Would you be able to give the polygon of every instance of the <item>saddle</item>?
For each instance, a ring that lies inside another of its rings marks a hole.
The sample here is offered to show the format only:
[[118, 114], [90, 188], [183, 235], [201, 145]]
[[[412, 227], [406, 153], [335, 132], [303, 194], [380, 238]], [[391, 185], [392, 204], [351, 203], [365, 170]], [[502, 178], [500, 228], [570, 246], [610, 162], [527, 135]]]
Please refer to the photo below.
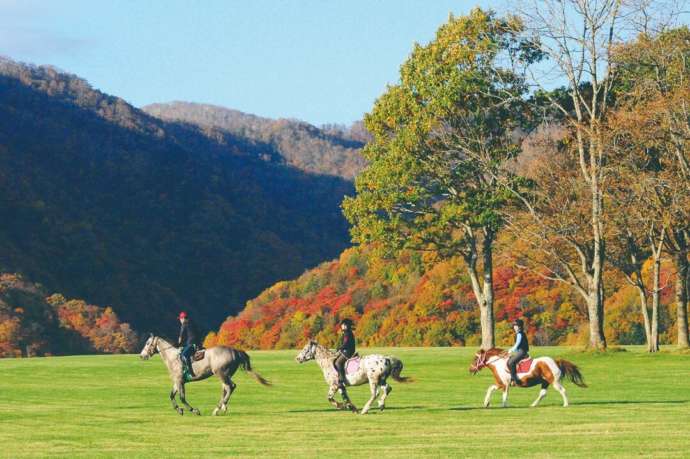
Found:
[[205, 348], [201, 348], [197, 350], [196, 351], [192, 357], [192, 361], [194, 361], [195, 362], [203, 359], [205, 355]]
[[358, 371], [360, 367], [361, 357], [356, 353], [355, 355], [346, 361], [345, 366], [346, 374], [349, 374], [354, 373]]
[[[517, 373], [525, 373], [529, 372], [533, 362], [533, 358], [532, 357], [528, 357], [524, 359], [520, 361], [519, 361], [516, 367], [517, 371]], [[510, 372], [509, 368], [508, 370], [508, 374]]]
[[[345, 362], [345, 375], [356, 372], [359, 368], [361, 359], [360, 355], [356, 352], [354, 355]], [[335, 366], [335, 360], [333, 363], [334, 368], [337, 370]]]

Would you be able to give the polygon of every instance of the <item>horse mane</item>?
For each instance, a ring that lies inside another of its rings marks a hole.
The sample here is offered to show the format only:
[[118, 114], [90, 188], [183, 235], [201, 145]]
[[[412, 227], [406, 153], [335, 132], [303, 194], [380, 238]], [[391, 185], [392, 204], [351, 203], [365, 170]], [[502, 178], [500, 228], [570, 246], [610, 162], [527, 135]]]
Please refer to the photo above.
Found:
[[315, 344], [316, 346], [317, 351], [326, 353], [329, 355], [334, 355], [336, 354], [327, 347], [322, 345], [315, 340], [311, 339], [310, 342]]
[[505, 351], [501, 348], [497, 348], [495, 347], [485, 351], [485, 354], [487, 358], [495, 356], [497, 356], [503, 353]]
[[173, 347], [177, 347], [176, 342], [176, 340], [168, 339], [170, 338], [160, 335], [158, 335], [154, 334], [154, 337], [161, 341]]

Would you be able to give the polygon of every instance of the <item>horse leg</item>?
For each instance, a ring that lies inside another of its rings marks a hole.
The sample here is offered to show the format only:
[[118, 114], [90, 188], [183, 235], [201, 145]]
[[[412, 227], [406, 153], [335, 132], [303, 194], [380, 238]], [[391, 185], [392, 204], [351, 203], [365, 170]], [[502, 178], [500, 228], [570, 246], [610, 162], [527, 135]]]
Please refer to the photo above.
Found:
[[229, 387], [227, 388], [225, 397], [222, 404], [222, 409], [223, 413], [227, 413], [227, 407], [229, 400], [230, 397], [233, 393], [236, 388], [236, 384], [233, 382], [228, 378]]
[[536, 407], [545, 396], [546, 395], [549, 384], [548, 382], [543, 382], [538, 396], [536, 400], [531, 404], [531, 407]]
[[382, 412], [385, 408], [385, 400], [392, 390], [391, 386], [384, 382], [381, 387], [383, 389], [382, 394], [379, 400], [378, 401], [378, 407]]
[[221, 409], [222, 407], [223, 401], [225, 397], [227, 390], [227, 385], [223, 382], [221, 387], [222, 389], [221, 397], [218, 403], [214, 409], [212, 413], [213, 416], [216, 416]]
[[509, 386], [507, 385], [505, 385], [502, 396], [502, 407], [504, 407], [504, 408], [508, 406], [507, 400], [508, 398]]
[[183, 415], [183, 409], [178, 406], [175, 399], [176, 395], [178, 391], [178, 386], [174, 385], [170, 393], [170, 397], [171, 403], [173, 407], [178, 413], [178, 414]]
[[341, 387], [338, 389], [344, 402], [346, 408], [351, 410], [352, 412], [356, 413], [357, 409], [350, 399], [345, 388], [346, 387]]
[[336, 409], [340, 410], [344, 408], [344, 407], [341, 403], [336, 400], [335, 399], [335, 393], [337, 390], [337, 385], [331, 385], [331, 386], [328, 393], [328, 400]]
[[187, 407], [188, 410], [197, 415], [201, 414], [199, 410], [191, 406], [186, 400], [185, 389], [184, 385], [181, 385], [179, 389], [179, 396], [180, 400], [185, 407]]
[[494, 385], [489, 386], [488, 391], [487, 389], [486, 395], [484, 401], [484, 407], [487, 408], [490, 406], [490, 402], [491, 396], [494, 391], [498, 389], [498, 386], [494, 384]]
[[366, 414], [369, 410], [371, 405], [376, 398], [378, 394], [378, 383], [374, 380], [370, 380], [369, 384], [370, 386], [371, 396], [370, 398], [366, 403], [361, 411], [361, 414]]
[[568, 399], [566, 395], [566, 391], [565, 388], [561, 385], [560, 381], [554, 381], [553, 385], [556, 390], [561, 394], [563, 401], [563, 407], [568, 407], [569, 405]]

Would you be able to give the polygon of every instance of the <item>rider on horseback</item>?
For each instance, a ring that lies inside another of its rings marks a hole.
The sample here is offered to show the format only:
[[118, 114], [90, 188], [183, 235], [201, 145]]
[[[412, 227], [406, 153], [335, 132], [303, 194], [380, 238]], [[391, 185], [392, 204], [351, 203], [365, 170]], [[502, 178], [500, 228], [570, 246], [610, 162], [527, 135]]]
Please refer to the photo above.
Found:
[[192, 377], [194, 376], [192, 366], [192, 357], [197, 349], [199, 334], [196, 328], [189, 319], [186, 312], [182, 311], [178, 316], [181, 326], [178, 341], [178, 347], [183, 347], [180, 355], [183, 363]]
[[353, 332], [354, 325], [351, 319], [346, 318], [342, 320], [340, 326], [341, 326], [342, 334], [340, 338], [337, 350], [338, 354], [334, 362], [334, 364], [338, 372], [339, 380], [339, 384], [341, 388], [344, 388], [346, 382], [345, 369], [345, 364], [349, 358], [351, 358], [355, 353], [355, 338]]
[[524, 332], [524, 322], [520, 319], [516, 319], [513, 323], [513, 328], [516, 334], [516, 341], [512, 348], [508, 351], [511, 355], [508, 361], [508, 365], [511, 373], [511, 377], [512, 381], [516, 386], [520, 385], [520, 381], [517, 375], [517, 364], [522, 360], [528, 356], [529, 346], [526, 334]]

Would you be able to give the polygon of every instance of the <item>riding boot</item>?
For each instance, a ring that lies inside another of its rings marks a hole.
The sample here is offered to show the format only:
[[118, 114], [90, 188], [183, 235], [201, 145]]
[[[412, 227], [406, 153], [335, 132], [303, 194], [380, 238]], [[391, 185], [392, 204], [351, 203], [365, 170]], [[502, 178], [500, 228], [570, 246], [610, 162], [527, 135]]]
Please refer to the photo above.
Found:
[[186, 357], [185, 360], [187, 366], [188, 372], [191, 377], [193, 377], [195, 376], [193, 370], [191, 357]]
[[517, 375], [515, 371], [511, 371], [511, 379], [512, 385], [516, 386], [520, 386], [521, 382]]

